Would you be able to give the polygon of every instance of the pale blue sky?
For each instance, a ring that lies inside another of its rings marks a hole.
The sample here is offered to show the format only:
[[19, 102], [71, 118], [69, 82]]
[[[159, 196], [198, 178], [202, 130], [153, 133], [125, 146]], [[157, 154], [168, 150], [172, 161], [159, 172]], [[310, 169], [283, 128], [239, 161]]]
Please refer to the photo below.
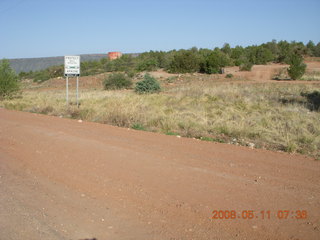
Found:
[[231, 46], [240, 45], [245, 46], [264, 43], [273, 39], [280, 40], [308, 42], [310, 39], [316, 43], [320, 41], [320, 0], [193, 0], [72, 0], [0, 0], [0, 58], [14, 58], [60, 56], [74, 54], [99, 53], [105, 53], [109, 51], [118, 51], [129, 53], [157, 50], [187, 49], [195, 46], [199, 48], [207, 48], [222, 47], [227, 41]]

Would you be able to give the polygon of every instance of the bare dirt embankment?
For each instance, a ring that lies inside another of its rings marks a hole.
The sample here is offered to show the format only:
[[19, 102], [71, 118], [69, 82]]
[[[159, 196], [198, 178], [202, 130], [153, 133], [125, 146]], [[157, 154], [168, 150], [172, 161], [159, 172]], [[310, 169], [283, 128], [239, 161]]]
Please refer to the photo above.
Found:
[[[0, 239], [74, 239], [95, 238], [99, 240], [114, 239], [303, 239], [319, 239], [320, 235], [320, 189], [319, 185], [320, 173], [319, 162], [302, 156], [251, 149], [223, 144], [206, 142], [120, 128], [59, 118], [0, 109]], [[237, 219], [212, 219], [214, 210], [237, 210]], [[255, 210], [254, 219], [243, 219], [242, 210]], [[287, 219], [281, 219], [276, 215], [279, 211], [290, 210]], [[300, 210], [308, 211], [304, 219], [297, 219]], [[270, 218], [262, 219], [262, 211], [271, 211]]]

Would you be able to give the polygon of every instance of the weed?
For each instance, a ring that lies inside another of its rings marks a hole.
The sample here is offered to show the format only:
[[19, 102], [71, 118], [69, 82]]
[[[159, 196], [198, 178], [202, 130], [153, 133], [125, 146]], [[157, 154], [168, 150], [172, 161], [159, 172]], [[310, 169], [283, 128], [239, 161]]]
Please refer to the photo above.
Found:
[[203, 141], [209, 141], [214, 142], [225, 143], [225, 140], [219, 138], [207, 137], [206, 136], [198, 138]]
[[166, 131], [166, 135], [175, 136], [179, 136], [179, 134], [174, 132], [169, 132], [171, 131], [167, 132]]
[[173, 83], [179, 78], [176, 76], [172, 76], [165, 79], [167, 80], [164, 80], [168, 83]]
[[302, 76], [301, 80], [308, 81], [320, 81], [320, 72], [312, 71], [314, 72], [307, 72]]
[[146, 131], [146, 130], [143, 125], [139, 123], [136, 123], [131, 126], [132, 129]]

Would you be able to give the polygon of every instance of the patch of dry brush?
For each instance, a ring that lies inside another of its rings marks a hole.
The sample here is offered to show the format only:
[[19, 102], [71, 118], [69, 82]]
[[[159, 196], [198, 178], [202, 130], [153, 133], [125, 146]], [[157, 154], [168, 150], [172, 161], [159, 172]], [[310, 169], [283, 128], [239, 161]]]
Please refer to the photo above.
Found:
[[6, 108], [74, 118], [126, 127], [139, 126], [143, 129], [150, 131], [161, 132], [166, 134], [197, 138], [205, 140], [223, 142], [261, 148], [306, 154], [320, 158], [320, 112], [310, 111], [306, 101], [300, 94], [304, 92], [319, 90], [319, 87], [313, 86], [282, 84], [223, 84], [219, 85], [206, 82], [190, 84], [170, 89], [159, 94], [145, 95], [139, 95], [130, 90], [122, 91], [110, 91], [88, 90], [81, 93], [81, 106], [78, 110], [74, 105], [66, 109], [65, 102], [65, 92], [61, 90], [43, 92], [25, 91], [22, 98], [2, 101], [0, 104]]

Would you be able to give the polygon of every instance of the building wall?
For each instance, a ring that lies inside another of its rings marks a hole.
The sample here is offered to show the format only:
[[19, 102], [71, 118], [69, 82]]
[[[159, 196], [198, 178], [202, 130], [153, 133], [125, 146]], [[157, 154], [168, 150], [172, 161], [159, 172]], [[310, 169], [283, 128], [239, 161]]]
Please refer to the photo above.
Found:
[[108, 54], [108, 58], [111, 60], [113, 60], [121, 57], [122, 55], [122, 53], [120, 52], [109, 52]]

